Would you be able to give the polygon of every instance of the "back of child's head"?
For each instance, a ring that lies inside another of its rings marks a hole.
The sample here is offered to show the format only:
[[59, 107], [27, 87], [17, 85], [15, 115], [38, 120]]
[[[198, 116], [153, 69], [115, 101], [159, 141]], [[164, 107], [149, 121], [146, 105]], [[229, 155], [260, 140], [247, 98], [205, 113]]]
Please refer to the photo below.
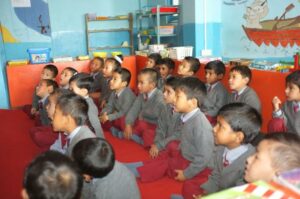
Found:
[[61, 97], [62, 95], [66, 95], [74, 93], [68, 89], [59, 88], [55, 90], [53, 90], [55, 91], [51, 93], [50, 96], [54, 96], [57, 102], [57, 99]]
[[187, 97], [187, 99], [191, 99], [194, 98], [197, 100], [197, 104], [199, 108], [204, 101], [206, 97], [206, 87], [204, 83], [196, 77], [185, 77], [180, 80], [177, 89], [178, 89], [184, 93]]
[[69, 115], [74, 119], [77, 126], [79, 126], [84, 125], [87, 119], [88, 109], [88, 105], [85, 99], [80, 96], [73, 93], [68, 94], [64, 95], [63, 95], [59, 97], [57, 102], [56, 107], [60, 107], [58, 108], [62, 111], [63, 115]]
[[140, 75], [148, 75], [149, 79], [149, 81], [155, 83], [156, 86], [158, 81], [158, 75], [159, 77], [157, 70], [156, 70], [153, 68], [145, 68], [141, 70], [139, 74]]
[[71, 83], [72, 82], [76, 82], [77, 87], [81, 89], [87, 89], [88, 93], [91, 90], [92, 84], [94, 80], [93, 81], [93, 77], [86, 73], [77, 73], [76, 75], [72, 76], [69, 82]]
[[51, 86], [53, 89], [51, 93], [49, 94], [53, 93], [56, 89], [58, 89], [59, 86], [58, 85], [56, 81], [49, 79], [42, 79], [41, 82], [45, 82], [48, 88], [49, 87]]
[[269, 142], [269, 146], [270, 154], [272, 162], [272, 166], [280, 173], [281, 172], [288, 171], [296, 168], [300, 168], [300, 138], [297, 134], [284, 132], [280, 133], [276, 132], [277, 133], [270, 133], [265, 136], [262, 141], [267, 141]]
[[286, 78], [286, 83], [292, 83], [296, 85], [300, 88], [300, 70], [296, 70], [298, 71], [295, 71], [289, 74]]
[[222, 61], [218, 60], [214, 60], [216, 61], [211, 61], [206, 64], [205, 66], [205, 70], [213, 70], [217, 75], [221, 75], [221, 74], [225, 75], [225, 65]]
[[122, 82], [127, 82], [127, 85], [125, 86], [128, 86], [130, 82], [131, 78], [131, 74], [129, 70], [125, 68], [124, 68], [119, 67], [115, 69], [114, 72], [119, 74], [121, 76]]
[[197, 73], [200, 68], [200, 63], [199, 59], [189, 56], [185, 57], [184, 59], [190, 66], [190, 71], [191, 71], [195, 74]]
[[177, 86], [178, 87], [180, 80], [180, 78], [178, 77], [171, 76], [173, 77], [168, 77], [170, 78], [166, 79], [165, 85], [167, 86], [169, 86], [174, 90], [176, 90]]
[[49, 64], [45, 65], [43, 69], [46, 70], [44, 69], [51, 71], [52, 75], [52, 78], [56, 78], [56, 77], [58, 74], [58, 70], [56, 66], [52, 64]]
[[252, 78], [252, 73], [249, 67], [247, 66], [242, 66], [238, 65], [240, 66], [235, 66], [230, 69], [230, 72], [235, 72], [233, 71], [240, 73], [243, 78], [247, 78], [249, 79], [249, 83], [248, 81], [249, 84]]
[[169, 70], [174, 70], [175, 66], [175, 62], [170, 58], [163, 58], [160, 62], [159, 64], [164, 65], [166, 65], [167, 66]]
[[72, 67], [67, 67], [63, 69], [66, 70], [67, 70], [71, 72], [73, 76], [77, 74], [79, 72], [77, 70]]
[[250, 106], [244, 103], [233, 103], [225, 105], [218, 111], [218, 116], [221, 116], [229, 125], [234, 132], [242, 132], [244, 136], [243, 143], [249, 143], [259, 134], [262, 123], [262, 120], [261, 116], [257, 110]]
[[91, 138], [80, 141], [76, 144], [73, 150], [72, 154], [73, 158], [81, 170], [83, 174], [86, 174], [96, 178], [100, 178], [104, 177], [109, 174], [112, 170], [114, 166], [115, 162], [115, 156], [114, 151], [111, 145], [105, 140], [101, 138]]
[[148, 59], [152, 59], [154, 61], [155, 65], [158, 65], [161, 61], [162, 58], [160, 54], [158, 53], [150, 53], [152, 54], [148, 55]]
[[104, 61], [107, 63], [112, 63], [113, 67], [113, 71], [114, 70], [117, 68], [121, 67], [121, 63], [116, 59], [111, 57], [109, 58], [108, 58]]
[[25, 172], [23, 183], [25, 189], [29, 199], [79, 199], [81, 196], [81, 191], [83, 183], [82, 176], [77, 166], [71, 159], [64, 155], [58, 152], [50, 150], [42, 154], [37, 157], [30, 163]]

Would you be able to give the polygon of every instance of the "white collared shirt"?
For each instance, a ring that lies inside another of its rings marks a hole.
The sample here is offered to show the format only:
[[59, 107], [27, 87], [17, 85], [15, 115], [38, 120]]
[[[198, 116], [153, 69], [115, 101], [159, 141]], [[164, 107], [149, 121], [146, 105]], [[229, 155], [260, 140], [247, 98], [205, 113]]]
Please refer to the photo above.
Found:
[[119, 93], [115, 92], [115, 93], [119, 98], [120, 96], [125, 89], [124, 87]]
[[243, 93], [248, 86], [245, 87], [238, 92], [237, 93], [239, 96]]
[[82, 126], [79, 126], [75, 128], [67, 137], [67, 138], [69, 141], [69, 143], [71, 143], [73, 138], [77, 135], [81, 127]]
[[152, 95], [153, 95], [157, 88], [154, 88], [153, 90], [147, 93], [148, 95], [148, 99], [150, 99]]
[[208, 89], [209, 87], [211, 91], [219, 82], [218, 80], [217, 82], [216, 82], [213, 84], [206, 84], [206, 88]]
[[195, 109], [188, 113], [184, 114], [181, 115], [181, 121], [184, 123], [190, 119], [199, 109], [200, 108], [195, 108]]
[[226, 159], [229, 163], [230, 164], [240, 157], [243, 154], [247, 151], [248, 151], [249, 147], [249, 144], [244, 144], [246, 145], [240, 145], [239, 147], [232, 149], [228, 149], [226, 146], [224, 151], [223, 154], [223, 163], [225, 159], [226, 157]]

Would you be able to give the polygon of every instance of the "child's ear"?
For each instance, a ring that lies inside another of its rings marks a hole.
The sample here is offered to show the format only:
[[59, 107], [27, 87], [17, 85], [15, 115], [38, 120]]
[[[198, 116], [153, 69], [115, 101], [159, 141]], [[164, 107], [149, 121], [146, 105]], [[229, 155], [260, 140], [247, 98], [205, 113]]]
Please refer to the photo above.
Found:
[[249, 77], [244, 77], [243, 79], [246, 85], [248, 85], [250, 80]]
[[29, 199], [28, 193], [27, 192], [25, 188], [24, 187], [21, 191], [21, 197], [24, 199]]
[[121, 83], [122, 87], [127, 87], [128, 85], [126, 81], [122, 81]]
[[189, 100], [192, 106], [194, 107], [198, 107], [198, 100], [195, 98], [193, 98]]
[[243, 143], [244, 141], [244, 137], [245, 139], [244, 133], [240, 131], [236, 132], [236, 141], [239, 143]]
[[49, 86], [47, 87], [48, 93], [52, 93], [54, 90], [53, 86]]

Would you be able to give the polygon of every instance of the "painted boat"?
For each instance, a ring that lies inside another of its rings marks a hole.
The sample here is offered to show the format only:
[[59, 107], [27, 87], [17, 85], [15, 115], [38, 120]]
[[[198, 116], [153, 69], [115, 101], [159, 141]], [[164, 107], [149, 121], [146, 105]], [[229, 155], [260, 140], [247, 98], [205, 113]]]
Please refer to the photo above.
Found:
[[249, 40], [252, 41], [259, 46], [263, 43], [268, 46], [271, 44], [272, 45], [276, 47], [280, 44], [283, 47], [287, 47], [285, 46], [290, 45], [292, 47], [295, 45], [300, 46], [300, 16], [298, 16], [294, 18], [275, 20], [269, 20], [261, 21], [260, 23], [262, 27], [261, 29], [257, 28], [248, 28], [243, 25], [242, 26]]

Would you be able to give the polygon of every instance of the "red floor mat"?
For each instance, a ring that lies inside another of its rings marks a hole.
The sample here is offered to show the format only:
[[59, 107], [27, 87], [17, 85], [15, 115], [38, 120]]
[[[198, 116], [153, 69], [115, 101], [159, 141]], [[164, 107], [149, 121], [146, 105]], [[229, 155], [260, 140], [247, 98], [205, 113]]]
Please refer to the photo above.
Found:
[[[20, 192], [22, 185], [23, 172], [26, 166], [38, 152], [37, 148], [30, 139], [28, 131], [33, 126], [33, 122], [20, 110], [0, 110], [0, 124], [1, 128], [0, 133], [1, 133], [0, 146], [0, 192], [1, 198], [10, 199], [20, 199]], [[168, 199], [172, 193], [180, 193], [182, 184], [166, 177], [158, 181], [151, 183], [142, 183], [138, 182], [143, 199]], [[131, 162], [144, 160], [148, 159], [148, 153], [140, 146], [133, 142], [125, 140], [120, 140], [113, 137], [110, 133], [106, 132], [105, 135], [107, 139], [113, 146], [115, 150], [117, 159], [122, 162]]]

